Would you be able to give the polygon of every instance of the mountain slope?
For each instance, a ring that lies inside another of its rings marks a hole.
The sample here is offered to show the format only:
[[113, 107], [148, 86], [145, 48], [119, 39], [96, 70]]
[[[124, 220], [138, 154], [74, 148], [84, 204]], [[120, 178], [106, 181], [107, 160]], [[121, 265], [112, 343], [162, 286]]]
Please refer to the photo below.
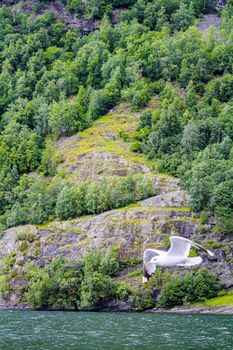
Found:
[[[233, 283], [231, 275], [232, 263], [232, 242], [229, 237], [224, 239], [219, 235], [213, 233], [213, 226], [209, 224], [203, 224], [201, 218], [192, 214], [188, 205], [188, 195], [180, 188], [178, 179], [154, 173], [150, 165], [144, 156], [129, 152], [130, 142], [124, 142], [119, 135], [119, 130], [131, 135], [137, 126], [139, 115], [123, 104], [95, 122], [93, 126], [81, 133], [71, 137], [62, 139], [56, 143], [57, 151], [56, 156], [63, 157], [65, 161], [58, 166], [58, 171], [63, 172], [65, 180], [73, 181], [77, 183], [82, 182], [88, 178], [94, 181], [106, 178], [110, 181], [114, 178], [120, 178], [126, 176], [128, 171], [135, 173], [144, 173], [153, 180], [157, 195], [124, 208], [113, 210], [97, 215], [88, 216], [66, 221], [56, 221], [43, 225], [29, 225], [13, 228], [6, 231], [0, 241], [0, 261], [4, 263], [4, 257], [14, 257], [9, 274], [16, 270], [16, 276], [11, 279], [12, 294], [8, 300], [2, 298], [2, 304], [11, 305], [21, 304], [22, 298], [21, 291], [25, 282], [24, 274], [28, 261], [43, 267], [54, 258], [61, 255], [72, 261], [77, 261], [90, 250], [100, 248], [103, 252], [110, 246], [116, 246], [119, 252], [119, 256], [122, 261], [128, 261], [135, 259], [137, 269], [141, 267], [143, 250], [147, 247], [156, 247], [163, 248], [168, 246], [168, 239], [171, 234], [180, 235], [200, 242], [213, 249], [218, 258], [217, 262], [209, 262], [205, 256], [203, 265], [219, 276], [225, 284], [229, 286]], [[127, 277], [128, 269], [120, 274], [131, 283], [138, 285], [138, 278]]]

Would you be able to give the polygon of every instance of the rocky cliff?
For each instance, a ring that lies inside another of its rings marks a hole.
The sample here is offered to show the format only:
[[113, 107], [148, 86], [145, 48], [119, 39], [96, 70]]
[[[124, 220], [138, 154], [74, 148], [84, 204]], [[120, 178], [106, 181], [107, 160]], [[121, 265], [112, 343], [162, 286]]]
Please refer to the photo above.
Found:
[[88, 34], [92, 32], [100, 27], [100, 22], [97, 20], [90, 19], [80, 16], [82, 15], [76, 16], [75, 14], [68, 11], [62, 1], [57, 0], [45, 2], [41, 3], [40, 1], [36, 0], [28, 0], [24, 1], [20, 0], [1, 0], [0, 5], [6, 5], [12, 7], [16, 11], [20, 11], [28, 13], [33, 13], [39, 15], [45, 12], [49, 12], [53, 13], [55, 17], [65, 24], [67, 29], [71, 28], [75, 28], [79, 29], [82, 34]]
[[[55, 144], [56, 148], [55, 157], [62, 158], [63, 162], [58, 165], [58, 174], [56, 179], [67, 179], [78, 184], [89, 178], [94, 182], [104, 178], [109, 181], [126, 176], [129, 171], [133, 173], [141, 173], [152, 179], [156, 193], [155, 196], [126, 207], [106, 212], [99, 215], [87, 216], [67, 221], [54, 221], [41, 226], [29, 225], [12, 228], [3, 233], [0, 242], [0, 261], [3, 266], [5, 257], [11, 258], [11, 282], [12, 294], [8, 300], [2, 298], [1, 304], [7, 306], [20, 306], [25, 282], [25, 267], [28, 261], [43, 267], [51, 261], [54, 257], [62, 255], [71, 260], [79, 260], [84, 254], [92, 249], [99, 248], [103, 250], [113, 245], [118, 247], [120, 259], [124, 261], [134, 261], [134, 267], [121, 272], [119, 278], [140, 286], [141, 280], [142, 253], [145, 248], [150, 247], [167, 248], [169, 244], [169, 236], [174, 234], [189, 238], [204, 245], [212, 250], [217, 256], [217, 261], [208, 261], [207, 257], [203, 255], [203, 265], [218, 276], [226, 289], [233, 285], [232, 269], [233, 265], [233, 241], [231, 237], [221, 235], [215, 232], [214, 225], [210, 217], [208, 221], [200, 215], [193, 214], [188, 205], [188, 195], [180, 186], [179, 180], [156, 172], [156, 167], [142, 155], [130, 152], [130, 141], [125, 142], [120, 136], [123, 132], [128, 135], [128, 141], [138, 124], [140, 113], [131, 110], [129, 106], [122, 104], [97, 121], [88, 129], [72, 137], [61, 139]], [[156, 108], [156, 99], [151, 104], [150, 108]], [[134, 269], [139, 273], [133, 274]]]

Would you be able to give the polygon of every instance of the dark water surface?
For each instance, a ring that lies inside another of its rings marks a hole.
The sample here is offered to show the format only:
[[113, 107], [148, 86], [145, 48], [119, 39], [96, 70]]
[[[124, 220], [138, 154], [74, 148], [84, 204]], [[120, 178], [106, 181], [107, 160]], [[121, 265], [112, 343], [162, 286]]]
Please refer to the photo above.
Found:
[[76, 349], [80, 350], [85, 349], [91, 349], [96, 350], [103, 349], [116, 350], [129, 349], [184, 350], [193, 349], [197, 350], [201, 349], [210, 350], [233, 350], [233, 316], [223, 315], [189, 315], [167, 314], [133, 313], [96, 313], [54, 312], [33, 312], [29, 311], [21, 312], [0, 311], [0, 350], [22, 350], [35, 349], [48, 350], [56, 349], [63, 350]]

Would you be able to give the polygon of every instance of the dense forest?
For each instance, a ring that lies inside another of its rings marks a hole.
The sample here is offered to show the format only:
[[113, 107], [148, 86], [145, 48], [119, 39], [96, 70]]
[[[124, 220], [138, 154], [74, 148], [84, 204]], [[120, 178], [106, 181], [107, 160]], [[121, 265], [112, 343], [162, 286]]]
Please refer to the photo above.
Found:
[[[194, 211], [208, 210], [214, 213], [217, 224], [225, 233], [232, 229], [233, 182], [232, 175], [232, 139], [233, 135], [232, 104], [232, 20], [233, 6], [230, 1], [222, 12], [220, 35], [217, 39], [211, 30], [203, 37], [193, 25], [199, 16], [214, 9], [214, 2], [169, 0], [165, 1], [89, 1], [87, 5], [78, 0], [64, 2], [68, 10], [77, 15], [101, 19], [101, 29], [83, 37], [77, 28], [69, 29], [49, 11], [35, 16], [3, 5], [0, 10], [1, 25], [0, 54], [0, 111], [1, 115], [0, 160], [1, 168], [0, 177], [1, 229], [25, 223], [41, 223], [57, 215], [63, 218], [73, 217], [80, 213], [100, 212], [125, 203], [110, 203], [114, 194], [109, 193], [108, 204], [101, 209], [91, 201], [92, 209], [65, 208], [64, 196], [85, 198], [86, 194], [80, 189], [75, 188], [68, 184], [62, 185], [50, 177], [56, 175], [56, 162], [63, 161], [53, 157], [53, 141], [62, 136], [69, 136], [85, 128], [123, 99], [129, 101], [134, 108], [144, 108], [154, 95], [159, 95], [159, 108], [154, 112], [147, 111], [142, 115], [140, 126], [135, 134], [131, 149], [136, 152], [143, 152], [155, 161], [158, 170], [180, 177], [191, 196], [191, 206]], [[140, 199], [151, 193], [150, 183], [144, 193], [140, 195], [125, 193], [126, 203], [133, 202], [133, 197]], [[112, 26], [111, 21], [115, 7], [123, 6], [118, 25]], [[118, 192], [133, 191], [135, 180], [130, 179], [131, 185], [118, 185]], [[102, 185], [89, 189], [89, 197], [97, 197]], [[44, 3], [40, 1], [36, 9], [40, 11]], [[113, 192], [116, 186], [109, 184]]]
[[[153, 185], [150, 179], [129, 173], [124, 179], [111, 182], [105, 180], [92, 184], [86, 179], [78, 185], [65, 180], [57, 170], [57, 165], [64, 160], [55, 156], [55, 143], [59, 138], [73, 135], [87, 128], [98, 118], [122, 101], [126, 101], [136, 110], [141, 112], [140, 123], [133, 136], [122, 134], [122, 138], [131, 142], [131, 151], [145, 154], [153, 162], [155, 171], [181, 178], [182, 186], [190, 193], [190, 207], [195, 212], [203, 212], [213, 216], [217, 231], [229, 235], [233, 230], [233, 62], [233, 4], [230, 0], [222, 11], [219, 32], [217, 36], [213, 28], [202, 34], [195, 25], [205, 13], [216, 12], [215, 1], [165, 0], [91, 0], [87, 2], [80, 0], [63, 0], [62, 4], [70, 16], [98, 22], [99, 29], [84, 35], [79, 27], [67, 25], [65, 19], [45, 10], [50, 1], [35, 1], [30, 12], [7, 6], [10, 1], [0, 7], [0, 230], [23, 224], [41, 224], [55, 218], [63, 220], [89, 214], [97, 214], [114, 208], [118, 208], [154, 195]], [[115, 253], [111, 251], [105, 259], [100, 253], [87, 256], [75, 269], [59, 259], [42, 271], [38, 268], [28, 269], [29, 283], [27, 295], [28, 301], [35, 307], [58, 305], [70, 302], [75, 304], [75, 308], [96, 305], [102, 301], [97, 298], [131, 295], [135, 303], [139, 302], [136, 293], [112, 282], [111, 277], [120, 269]], [[169, 290], [180, 288], [178, 277], [170, 281], [169, 289], [162, 292], [161, 305], [168, 306], [183, 302], [190, 285], [197, 283], [197, 289], [204, 287], [203, 279], [209, 282], [209, 296], [214, 295], [215, 278], [202, 269], [196, 277], [188, 274], [186, 287], [179, 301], [170, 300]], [[159, 107], [152, 111], [146, 107], [155, 96]], [[67, 296], [67, 279], [73, 283], [74, 299], [72, 293]], [[201, 296], [190, 296], [189, 301], [200, 300], [207, 292], [203, 289]], [[151, 300], [147, 295], [139, 301], [149, 307]], [[153, 278], [156, 283], [162, 279], [159, 273]], [[87, 288], [88, 284], [97, 286], [97, 290]], [[6, 261], [6, 272], [10, 262]], [[51, 268], [55, 277], [52, 281]], [[93, 295], [87, 294], [92, 290]]]

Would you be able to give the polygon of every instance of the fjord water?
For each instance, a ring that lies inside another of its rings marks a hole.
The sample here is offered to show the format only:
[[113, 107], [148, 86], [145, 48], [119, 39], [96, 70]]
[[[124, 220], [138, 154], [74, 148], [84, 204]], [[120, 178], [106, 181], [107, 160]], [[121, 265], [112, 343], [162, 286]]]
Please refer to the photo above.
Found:
[[150, 350], [193, 349], [217, 350], [222, 349], [228, 350], [233, 350], [233, 316], [227, 315], [189, 315], [167, 314], [137, 313], [112, 313], [38, 312], [27, 311], [23, 312], [16, 312], [2, 311], [0, 314], [0, 350], [27, 350], [32, 349], [51, 350], [55, 349], [64, 350], [99, 350], [146, 349]]

